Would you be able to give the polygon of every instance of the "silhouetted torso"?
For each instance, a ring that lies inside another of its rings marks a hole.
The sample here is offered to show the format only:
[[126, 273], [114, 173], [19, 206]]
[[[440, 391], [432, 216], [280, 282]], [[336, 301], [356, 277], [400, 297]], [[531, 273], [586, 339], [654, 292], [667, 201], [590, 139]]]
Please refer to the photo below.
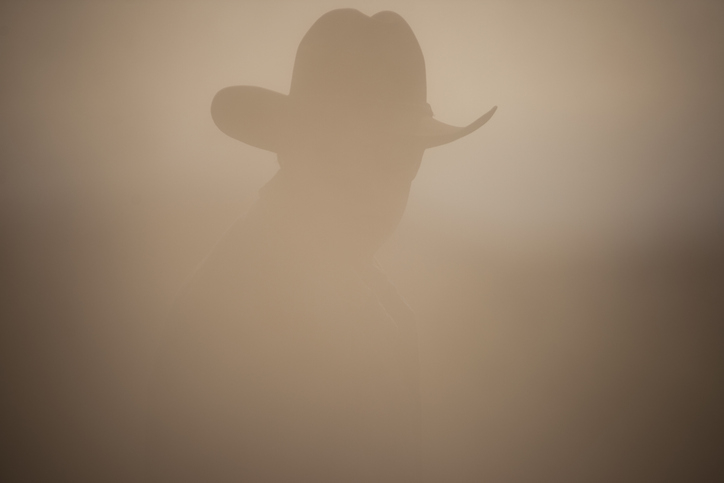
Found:
[[329, 193], [303, 188], [283, 168], [265, 188], [249, 215], [228, 232], [179, 299], [162, 355], [156, 395], [157, 413], [151, 437], [151, 469], [156, 478], [182, 481], [406, 481], [413, 466], [417, 410], [416, 347], [413, 316], [367, 252], [375, 237], [360, 239], [359, 224], [341, 221], [361, 195], [347, 196], [348, 209], [329, 203]]

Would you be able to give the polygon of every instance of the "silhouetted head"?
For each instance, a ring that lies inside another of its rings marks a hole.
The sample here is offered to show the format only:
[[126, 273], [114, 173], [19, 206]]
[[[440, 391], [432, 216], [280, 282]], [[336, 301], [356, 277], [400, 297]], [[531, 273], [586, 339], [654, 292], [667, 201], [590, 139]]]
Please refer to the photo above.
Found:
[[328, 219], [374, 252], [398, 223], [406, 204], [411, 183], [417, 172], [425, 149], [453, 141], [479, 128], [494, 114], [494, 108], [466, 127], [455, 127], [436, 120], [426, 98], [426, 78], [424, 57], [414, 33], [402, 17], [392, 12], [380, 12], [370, 17], [352, 8], [330, 11], [316, 21], [301, 41], [297, 52], [289, 96], [251, 85], [227, 87], [217, 94], [212, 103], [212, 116], [218, 127], [225, 133], [248, 144], [277, 153], [285, 188], [299, 198], [299, 203], [315, 200], [314, 210], [329, 211]]

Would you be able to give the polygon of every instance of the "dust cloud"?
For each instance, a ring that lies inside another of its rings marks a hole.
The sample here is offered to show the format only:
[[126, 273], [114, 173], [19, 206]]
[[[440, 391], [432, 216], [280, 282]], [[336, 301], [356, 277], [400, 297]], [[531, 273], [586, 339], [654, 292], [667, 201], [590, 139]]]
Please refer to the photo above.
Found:
[[154, 358], [173, 298], [228, 227], [247, 210], [277, 168], [275, 156], [224, 136], [210, 120], [210, 102], [219, 88], [244, 83], [287, 93], [298, 42], [316, 19], [333, 8], [354, 7], [369, 15], [382, 10], [395, 10], [411, 25], [425, 54], [429, 101], [437, 119], [463, 126], [495, 104], [500, 110], [483, 129], [452, 144], [428, 150], [413, 186], [406, 215], [377, 259], [419, 318], [425, 481], [621, 481], [717, 481], [721, 476], [724, 388], [721, 323], [724, 312], [724, 8], [720, 2], [525, 1], [507, 2], [284, 1], [264, 2], [11, 2], [0, 5], [1, 124], [0, 223], [2, 238], [1, 349], [4, 481], [138, 481], [143, 457], [143, 415]]

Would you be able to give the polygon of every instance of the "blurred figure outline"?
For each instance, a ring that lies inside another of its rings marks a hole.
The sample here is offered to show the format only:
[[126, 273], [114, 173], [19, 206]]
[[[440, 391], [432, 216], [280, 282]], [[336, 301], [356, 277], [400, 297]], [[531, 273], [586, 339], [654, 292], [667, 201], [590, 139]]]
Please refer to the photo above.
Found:
[[253, 209], [227, 232], [178, 298], [158, 359], [149, 429], [148, 481], [343, 482], [403, 482], [416, 480], [416, 447], [419, 404], [417, 339], [414, 315], [373, 259], [376, 252], [398, 225], [425, 150], [469, 135], [493, 117], [495, 107], [465, 127], [452, 126], [435, 119], [427, 101], [425, 61], [416, 37], [403, 18], [389, 10], [369, 16], [351, 8], [328, 12], [314, 23], [298, 46], [289, 95], [253, 86], [230, 86], [217, 93], [210, 108], [214, 123], [226, 134], [245, 143], [277, 154], [280, 169], [261, 191]]

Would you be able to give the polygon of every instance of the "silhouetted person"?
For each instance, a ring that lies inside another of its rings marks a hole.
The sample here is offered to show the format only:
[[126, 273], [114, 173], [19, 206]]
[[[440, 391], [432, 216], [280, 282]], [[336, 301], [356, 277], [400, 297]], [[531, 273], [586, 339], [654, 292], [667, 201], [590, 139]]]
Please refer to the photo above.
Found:
[[150, 443], [151, 481], [198, 482], [401, 482], [414, 480], [415, 431], [417, 414], [417, 348], [413, 314], [374, 262], [373, 255], [400, 222], [424, 149], [450, 142], [477, 129], [492, 116], [494, 109], [463, 129], [436, 121], [427, 102], [424, 58], [412, 30], [398, 14], [383, 11], [371, 17], [350, 9], [329, 11], [314, 24], [298, 47], [289, 96], [251, 86], [227, 87], [215, 96], [211, 110], [214, 121], [223, 132], [248, 144], [277, 153], [280, 168], [248, 215], [224, 236], [179, 299], [160, 362]]

